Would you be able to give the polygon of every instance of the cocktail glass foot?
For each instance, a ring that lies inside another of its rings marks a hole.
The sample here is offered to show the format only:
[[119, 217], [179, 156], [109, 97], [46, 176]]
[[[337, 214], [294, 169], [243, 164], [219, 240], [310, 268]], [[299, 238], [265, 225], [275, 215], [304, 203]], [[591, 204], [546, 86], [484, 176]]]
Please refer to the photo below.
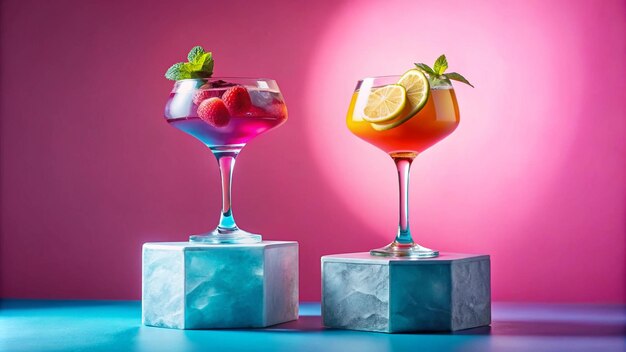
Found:
[[376, 249], [371, 250], [369, 254], [377, 256], [398, 257], [425, 258], [431, 258], [439, 256], [439, 251], [430, 249], [419, 245], [415, 243], [410, 243], [404, 244], [394, 241], [394, 242], [384, 247]]
[[228, 230], [217, 228], [214, 231], [207, 233], [195, 235], [191, 235], [189, 239], [191, 242], [211, 244], [244, 244], [257, 243], [262, 241], [262, 236], [257, 234], [250, 233], [240, 229]]

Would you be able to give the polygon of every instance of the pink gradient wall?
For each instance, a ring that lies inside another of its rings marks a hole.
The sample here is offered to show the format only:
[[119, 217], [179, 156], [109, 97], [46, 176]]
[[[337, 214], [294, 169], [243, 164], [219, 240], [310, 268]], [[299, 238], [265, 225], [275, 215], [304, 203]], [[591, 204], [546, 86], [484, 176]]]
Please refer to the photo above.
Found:
[[242, 227], [260, 232], [267, 239], [287, 239], [300, 241], [301, 300], [318, 300], [320, 291], [319, 256], [326, 254], [366, 250], [390, 242], [397, 224], [395, 171], [387, 156], [348, 133], [344, 120], [349, 98], [359, 77], [401, 73], [417, 61], [432, 61], [445, 52], [453, 69], [466, 75], [477, 88], [456, 85], [463, 122], [455, 133], [417, 158], [413, 168], [411, 195], [412, 228], [419, 243], [445, 251], [479, 252], [492, 254], [492, 288], [494, 300], [564, 302], [625, 302], [625, 231], [626, 7], [623, 1], [545, 1], [308, 1], [140, 1], [2, 1], [1, 6], [1, 119], [0, 132], [1, 190], [0, 277], [1, 297], [138, 299], [140, 295], [140, 248], [146, 241], [184, 241], [189, 234], [209, 229], [217, 223], [220, 196], [217, 166], [207, 148], [165, 124], [161, 112], [172, 84], [161, 76], [170, 64], [183, 58], [188, 49], [198, 43], [215, 52], [217, 76], [257, 76], [277, 79], [289, 106], [289, 121], [284, 126], [251, 142], [238, 159], [234, 188], [235, 216]]

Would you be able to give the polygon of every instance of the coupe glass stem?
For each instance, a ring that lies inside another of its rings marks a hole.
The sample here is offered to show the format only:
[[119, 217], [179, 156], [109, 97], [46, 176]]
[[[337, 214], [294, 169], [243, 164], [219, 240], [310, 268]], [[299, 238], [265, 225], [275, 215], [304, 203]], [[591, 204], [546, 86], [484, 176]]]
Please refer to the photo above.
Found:
[[417, 154], [414, 152], [396, 152], [390, 154], [397, 168], [399, 183], [399, 222], [398, 231], [395, 240], [390, 244], [382, 248], [374, 249], [369, 252], [373, 255], [384, 256], [410, 257], [413, 258], [428, 258], [437, 257], [440, 252], [427, 248], [415, 243], [412, 238], [409, 222], [409, 185], [410, 167]]
[[232, 176], [238, 151], [221, 151], [214, 153], [219, 165], [222, 185], [222, 210], [218, 227], [218, 230], [228, 232], [234, 231], [238, 229], [233, 216], [232, 207], [231, 191], [232, 185]]
[[399, 183], [399, 227], [395, 242], [402, 245], [409, 245], [413, 244], [409, 223], [409, 202], [408, 197], [409, 193], [410, 167], [415, 157], [411, 152], [410, 156], [407, 152], [407, 155], [393, 155], [392, 157], [397, 168]]
[[233, 216], [231, 192], [232, 186], [232, 176], [235, 164], [235, 160], [244, 145], [232, 145], [230, 146], [224, 146], [210, 147], [218, 162], [220, 172], [222, 188], [222, 207], [219, 224], [216, 229], [208, 233], [193, 235], [190, 236], [190, 241], [214, 244], [224, 244], [257, 243], [262, 241], [262, 236], [244, 231], [238, 228]]

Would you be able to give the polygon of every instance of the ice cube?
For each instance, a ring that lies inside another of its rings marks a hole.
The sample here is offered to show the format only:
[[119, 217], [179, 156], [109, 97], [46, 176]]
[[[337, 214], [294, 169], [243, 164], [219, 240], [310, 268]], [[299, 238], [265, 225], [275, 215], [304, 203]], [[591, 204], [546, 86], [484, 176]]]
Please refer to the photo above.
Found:
[[250, 89], [249, 92], [252, 104], [256, 106], [263, 107], [268, 105], [272, 102], [273, 98], [271, 92], [267, 91], [252, 89]]

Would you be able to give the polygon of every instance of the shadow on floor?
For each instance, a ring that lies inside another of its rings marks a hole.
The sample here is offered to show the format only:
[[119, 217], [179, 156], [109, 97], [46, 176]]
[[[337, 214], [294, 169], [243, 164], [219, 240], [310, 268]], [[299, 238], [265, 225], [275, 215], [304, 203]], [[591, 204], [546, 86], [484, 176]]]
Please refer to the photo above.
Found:
[[497, 321], [492, 324], [491, 334], [498, 336], [588, 336], [592, 337], [613, 336], [626, 336], [626, 326], [622, 324], [604, 324], [576, 322], [565, 322], [561, 321], [557, 322], [519, 321]]
[[[622, 324], [610, 324], [578, 323], [556, 322], [518, 321], [495, 321], [489, 326], [451, 332], [429, 332], [403, 333], [403, 335], [407, 334], [446, 335], [483, 335], [506, 336], [580, 336], [599, 337], [626, 336], [626, 327]], [[298, 320], [276, 325], [267, 328], [251, 330], [262, 332], [308, 332], [333, 331], [342, 331], [335, 329], [329, 329], [322, 326], [321, 316], [301, 316]]]

